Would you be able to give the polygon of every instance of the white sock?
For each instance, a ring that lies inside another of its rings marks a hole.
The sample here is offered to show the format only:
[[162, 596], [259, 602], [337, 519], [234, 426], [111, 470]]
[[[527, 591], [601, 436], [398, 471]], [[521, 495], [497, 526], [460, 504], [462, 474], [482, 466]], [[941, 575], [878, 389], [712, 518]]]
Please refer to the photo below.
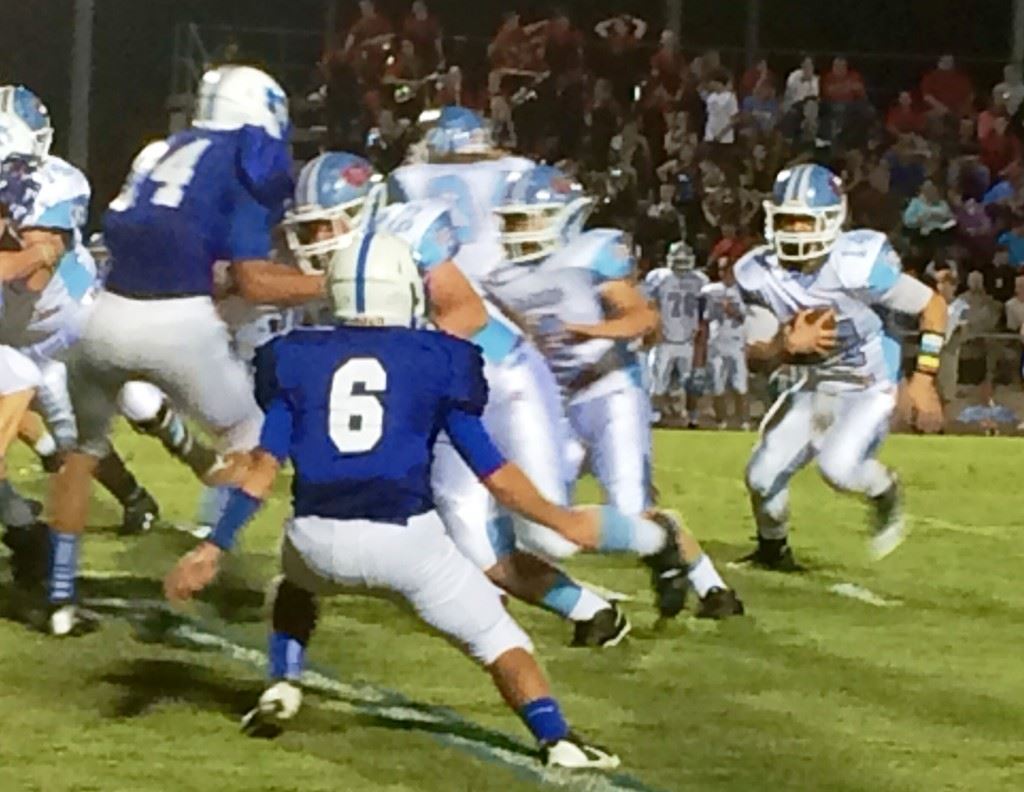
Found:
[[49, 432], [45, 432], [34, 445], [35, 452], [41, 457], [49, 457], [57, 451], [57, 447], [53, 437]]
[[662, 549], [666, 543], [666, 536], [664, 528], [645, 518], [635, 518], [633, 539], [635, 552], [642, 557], [652, 555]]
[[862, 464], [858, 477], [864, 488], [864, 492], [868, 497], [875, 498], [885, 493], [892, 486], [893, 480], [888, 468], [878, 461], [870, 458]]
[[687, 576], [697, 595], [702, 599], [712, 588], [719, 588], [724, 589], [728, 588], [718, 573], [710, 559], [706, 554], [702, 554], [698, 560], [688, 569]]
[[587, 621], [594, 617], [596, 613], [611, 606], [607, 601], [585, 587], [581, 586], [581, 596], [570, 612], [569, 619], [573, 621]]

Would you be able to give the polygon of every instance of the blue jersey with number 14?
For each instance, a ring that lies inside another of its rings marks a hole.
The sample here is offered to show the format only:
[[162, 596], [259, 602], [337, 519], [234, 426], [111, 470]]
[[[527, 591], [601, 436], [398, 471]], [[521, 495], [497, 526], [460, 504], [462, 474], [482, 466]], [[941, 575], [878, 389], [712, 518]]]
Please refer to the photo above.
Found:
[[116, 293], [139, 298], [160, 298], [213, 295], [213, 265], [218, 260], [235, 261], [267, 258], [271, 249], [271, 230], [283, 214], [284, 202], [291, 193], [291, 161], [285, 141], [274, 139], [254, 126], [222, 131], [193, 128], [172, 136], [168, 151], [147, 174], [137, 174], [104, 216], [104, 236], [112, 261], [107, 287]]
[[260, 445], [280, 460], [290, 456], [294, 466], [293, 495], [295, 515], [342, 519], [366, 519], [399, 523], [433, 508], [430, 475], [433, 442], [440, 431], [445, 430], [477, 475], [486, 476], [505, 463], [481, 429], [479, 419], [488, 398], [481, 355], [474, 345], [439, 332], [404, 328], [340, 327], [321, 330], [299, 329], [262, 347], [257, 356], [257, 392], [267, 415]]

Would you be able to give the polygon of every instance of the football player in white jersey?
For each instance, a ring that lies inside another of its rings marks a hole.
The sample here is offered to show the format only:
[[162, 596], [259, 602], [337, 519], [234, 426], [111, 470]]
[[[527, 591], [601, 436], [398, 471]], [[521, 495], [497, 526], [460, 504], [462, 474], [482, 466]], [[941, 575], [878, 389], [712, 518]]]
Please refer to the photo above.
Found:
[[[526, 327], [544, 352], [561, 389], [572, 434], [582, 445], [609, 501], [624, 513], [638, 515], [652, 507], [650, 405], [641, 385], [637, 357], [629, 345], [657, 328], [658, 316], [632, 281], [635, 264], [619, 230], [595, 229], [580, 233], [587, 205], [581, 188], [555, 167], [541, 165], [525, 173], [510, 174], [505, 201], [495, 210], [502, 223], [502, 242], [506, 251], [506, 264], [492, 272], [482, 285]], [[698, 616], [720, 618], [743, 613], [742, 604], [722, 580], [694, 538], [686, 533], [682, 547], [689, 579], [701, 600]]]
[[[460, 247], [453, 262], [477, 288], [503, 259], [504, 252], [498, 237], [498, 220], [492, 211], [502, 197], [507, 175], [532, 169], [532, 161], [507, 155], [494, 147], [484, 121], [473, 111], [460, 107], [444, 107], [425, 139], [427, 162], [403, 165], [389, 176], [389, 198], [393, 201], [440, 200], [448, 207]], [[557, 386], [542, 356], [493, 302], [485, 299], [488, 321], [472, 338], [484, 352], [491, 395], [488, 412], [489, 426], [502, 450], [526, 471], [546, 497], [563, 504], [566, 500], [564, 457], [564, 418]], [[437, 448], [435, 468], [440, 511], [450, 529], [462, 536], [456, 544], [483, 568], [499, 569], [511, 563], [512, 532], [530, 549], [554, 559], [576, 551], [575, 547], [540, 526], [493, 514], [493, 502], [465, 464], [441, 439]], [[576, 643], [615, 643], [629, 630], [629, 624], [612, 604], [562, 575], [540, 597], [546, 607], [577, 623]], [[490, 542], [478, 530], [482, 518], [490, 520]]]
[[[691, 429], [697, 426], [697, 400], [700, 394], [703, 367], [695, 364], [694, 354], [700, 325], [700, 310], [701, 290], [710, 282], [705, 274], [696, 269], [696, 260], [693, 252], [685, 242], [676, 242], [668, 250], [666, 266], [652, 270], [645, 279], [644, 292], [658, 305], [661, 318], [660, 339], [653, 356], [651, 393], [654, 406], [666, 419], [675, 413], [686, 419]], [[685, 411], [677, 410], [677, 399], [673, 394], [674, 381], [685, 394]]]
[[836, 490], [865, 497], [871, 508], [873, 534], [868, 548], [875, 559], [885, 557], [901, 543], [905, 531], [898, 477], [874, 457], [887, 433], [901, 376], [900, 340], [887, 320], [895, 313], [918, 317], [921, 336], [917, 368], [905, 387], [920, 429], [935, 430], [941, 426], [942, 410], [934, 382], [946, 324], [946, 304], [939, 294], [901, 270], [900, 259], [882, 234], [869, 230], [842, 231], [847, 205], [840, 181], [830, 170], [817, 165], [802, 165], [780, 172], [771, 198], [765, 202], [767, 245], [750, 252], [735, 265], [735, 276], [745, 301], [755, 313], [748, 340], [751, 354], [805, 364], [801, 378], [774, 403], [762, 425], [762, 435], [749, 462], [746, 477], [758, 533], [758, 547], [747, 560], [771, 569], [797, 568], [788, 544], [788, 483], [794, 473], [814, 459], [824, 479]]
[[707, 361], [716, 418], [720, 429], [726, 428], [728, 415], [726, 396], [732, 394], [734, 401], [735, 416], [743, 430], [749, 429], [748, 384], [748, 371], [746, 357], [746, 310], [733, 273], [733, 263], [726, 258], [717, 262], [719, 279], [702, 289], [702, 320], [706, 325]]

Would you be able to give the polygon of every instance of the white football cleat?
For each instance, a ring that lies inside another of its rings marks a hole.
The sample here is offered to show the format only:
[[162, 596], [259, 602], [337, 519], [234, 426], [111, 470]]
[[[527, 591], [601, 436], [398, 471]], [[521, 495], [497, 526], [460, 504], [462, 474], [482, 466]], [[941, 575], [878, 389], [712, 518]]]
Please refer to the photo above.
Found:
[[618, 756], [603, 748], [588, 743], [572, 733], [554, 743], [543, 745], [541, 749], [542, 762], [549, 767], [559, 767], [569, 769], [614, 769], [620, 766], [620, 760]]
[[241, 720], [241, 728], [244, 733], [259, 737], [273, 737], [280, 733], [285, 722], [295, 717], [302, 705], [302, 691], [296, 684], [287, 680], [280, 680], [263, 692], [255, 708], [249, 711]]
[[74, 603], [53, 604], [49, 613], [48, 626], [50, 635], [57, 637], [69, 637], [85, 635], [95, 631], [99, 626], [99, 622], [94, 613], [82, 610]]

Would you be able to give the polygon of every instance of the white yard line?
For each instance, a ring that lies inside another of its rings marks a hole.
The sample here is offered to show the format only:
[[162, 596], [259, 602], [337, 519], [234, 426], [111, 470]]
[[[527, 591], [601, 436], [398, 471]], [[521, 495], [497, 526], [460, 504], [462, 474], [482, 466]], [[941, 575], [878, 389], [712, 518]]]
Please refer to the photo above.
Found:
[[[459, 734], [454, 730], [467, 726], [498, 738], [502, 741], [523, 744], [521, 740], [473, 724], [442, 708], [419, 705], [400, 694], [370, 685], [352, 685], [317, 670], [307, 670], [303, 678], [303, 686], [328, 697], [327, 708], [355, 714], [374, 715], [409, 724], [449, 725], [454, 729], [450, 732], [430, 732], [440, 741], [507, 767], [542, 784], [582, 792], [657, 792], [641, 782], [623, 774], [582, 773], [544, 767], [531, 755]], [[266, 669], [267, 659], [265, 652], [237, 643], [212, 629], [184, 619], [172, 628], [169, 634], [198, 648], [216, 650], [236, 661], [262, 671]], [[114, 598], [91, 598], [82, 603], [88, 608], [124, 615], [138, 615], [166, 609], [161, 601]], [[88, 573], [87, 578], [102, 579], [111, 575]]]

